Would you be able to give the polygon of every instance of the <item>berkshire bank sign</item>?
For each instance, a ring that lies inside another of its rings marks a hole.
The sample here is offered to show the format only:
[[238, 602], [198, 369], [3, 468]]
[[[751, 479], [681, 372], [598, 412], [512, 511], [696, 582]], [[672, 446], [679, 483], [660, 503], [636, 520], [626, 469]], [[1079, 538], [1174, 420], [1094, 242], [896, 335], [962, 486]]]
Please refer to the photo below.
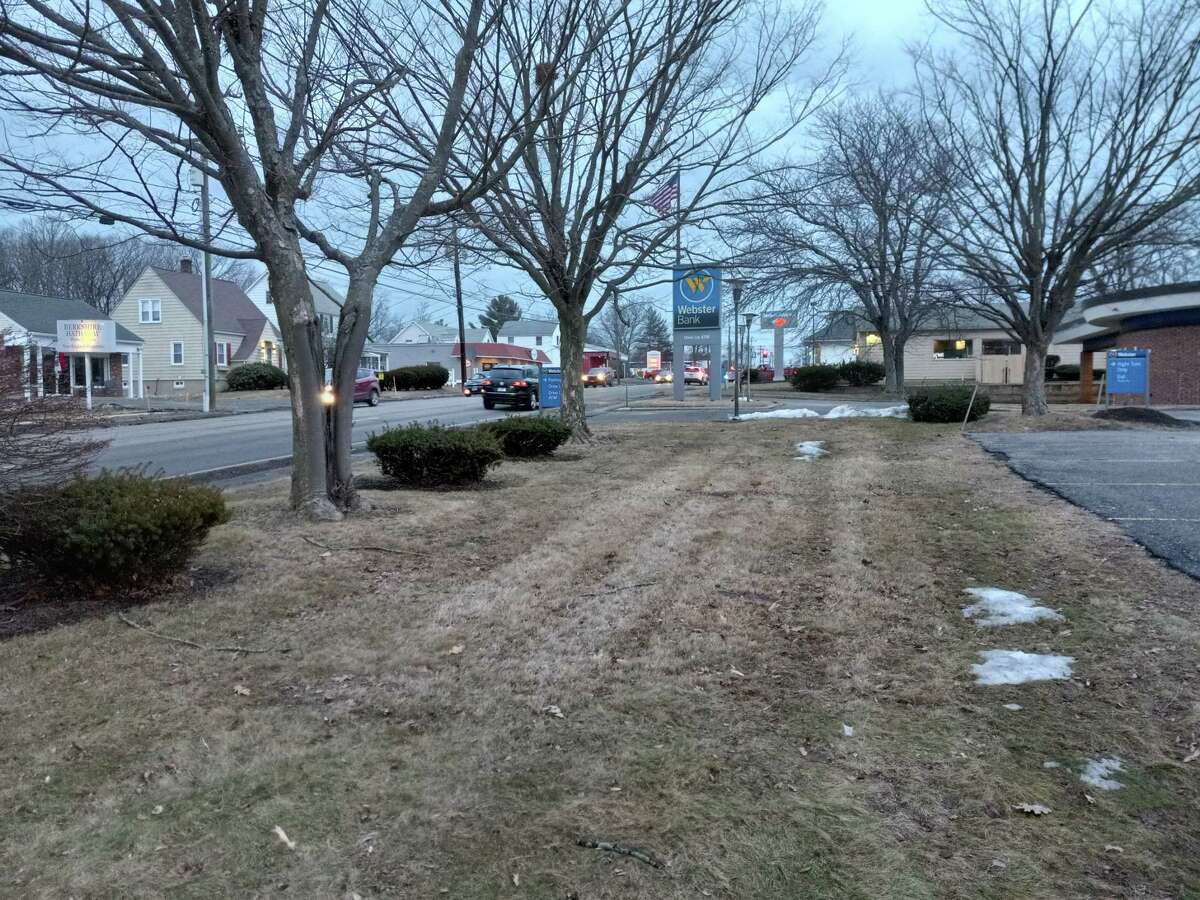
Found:
[[721, 270], [715, 266], [702, 268], [674, 270], [673, 309], [673, 330], [719, 329], [721, 304]]

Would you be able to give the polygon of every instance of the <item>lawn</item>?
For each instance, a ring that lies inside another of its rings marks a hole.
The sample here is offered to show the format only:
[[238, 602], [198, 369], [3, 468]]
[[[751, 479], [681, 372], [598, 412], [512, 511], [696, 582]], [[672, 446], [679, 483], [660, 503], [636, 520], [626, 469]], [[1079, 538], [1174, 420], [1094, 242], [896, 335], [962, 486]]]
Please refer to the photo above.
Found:
[[[233, 522], [214, 531], [191, 576], [159, 602], [126, 610], [129, 625], [112, 613], [0, 644], [0, 896], [102, 898], [174, 897], [419, 898], [1200, 897], [1200, 758], [1200, 650], [1197, 583], [1153, 560], [1114, 527], [1027, 485], [952, 428], [885, 420], [779, 420], [737, 424], [651, 425], [606, 429], [595, 444], [547, 461], [506, 463], [481, 490], [366, 492], [374, 509], [346, 525], [297, 525], [282, 508], [287, 484], [274, 483], [232, 492]], [[970, 668], [990, 647], [1071, 655], [1074, 678], [1009, 686], [978, 686]], [[1020, 590], [1061, 613], [1066, 620], [981, 629], [961, 614], [972, 585]], [[1079, 780], [1088, 759], [1120, 757], [1119, 790], [1100, 790]], [[830, 455], [812, 462], [793, 459], [797, 440], [824, 440]], [[640, 849], [633, 855], [580, 846], [579, 839]], [[1017, 803], [1049, 807], [1043, 816], [1018, 811]]]

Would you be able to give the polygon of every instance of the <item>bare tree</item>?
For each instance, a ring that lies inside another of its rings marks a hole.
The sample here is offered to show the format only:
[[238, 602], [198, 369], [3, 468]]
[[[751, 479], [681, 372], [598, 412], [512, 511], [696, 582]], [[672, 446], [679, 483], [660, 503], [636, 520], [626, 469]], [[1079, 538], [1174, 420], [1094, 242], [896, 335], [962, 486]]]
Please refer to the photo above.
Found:
[[1138, 0], [1124, 4], [1062, 0], [955, 0], [929, 5], [930, 12], [956, 37], [956, 50], [946, 53], [927, 52], [920, 58], [921, 94], [940, 146], [950, 162], [951, 215], [943, 234], [956, 268], [980, 288], [962, 295], [976, 310], [1009, 330], [1026, 348], [1022, 411], [1037, 416], [1047, 410], [1042, 374], [1047, 350], [1061, 321], [1106, 261], [1136, 246], [1165, 217], [1200, 193], [1200, 8], [1194, 0]]
[[624, 361], [632, 359], [634, 348], [641, 339], [644, 325], [652, 308], [643, 301], [629, 301], [617, 295], [592, 322], [590, 332], [596, 342], [616, 351], [621, 361], [621, 374], [626, 375]]
[[[462, 196], [434, 201], [463, 124], [473, 67], [485, 38], [497, 38], [506, 5], [500, 0], [230, 0], [218, 6], [162, 0], [0, 0], [0, 54], [5, 105], [29, 123], [33, 138], [47, 130], [60, 140], [32, 158], [10, 146], [0, 162], [23, 179], [17, 188], [76, 214], [105, 216], [166, 240], [265, 262], [292, 378], [293, 446], [292, 504], [316, 518], [336, 519], [355, 502], [349, 463], [352, 382], [370, 322], [371, 299], [378, 276], [425, 215], [441, 215], [487, 185], [479, 175], [501, 157], [511, 131], [496, 135], [461, 167]], [[327, 411], [320, 403], [326, 360], [306, 270], [306, 241], [346, 268], [350, 280], [331, 361], [339, 403]], [[179, 225], [180, 189], [194, 168], [219, 182], [228, 206], [211, 241]], [[364, 206], [368, 212], [355, 249], [344, 250], [342, 224]], [[367, 185], [361, 206], [340, 205], [337, 188], [357, 180]], [[233, 220], [249, 240], [239, 243], [223, 226]], [[73, 131], [89, 134], [87, 142], [63, 143]]]
[[741, 261], [754, 270], [756, 293], [798, 313], [851, 312], [874, 329], [880, 339], [888, 391], [899, 391], [904, 383], [904, 346], [937, 305], [939, 296], [932, 282], [943, 257], [937, 226], [946, 213], [946, 166], [932, 145], [925, 123], [896, 95], [882, 95], [872, 100], [848, 102], [820, 114], [814, 136], [821, 144], [816, 160], [806, 165], [756, 166], [754, 183], [729, 231]]
[[[583, 346], [588, 325], [612, 295], [636, 277], [641, 267], [649, 262], [661, 272], [670, 267], [672, 238], [684, 223], [705, 218], [743, 174], [745, 163], [788, 133], [825, 95], [833, 76], [827, 70], [806, 89], [784, 97], [798, 63], [811, 54], [816, 34], [818, 7], [811, 3], [785, 9], [731, 0], [650, 0], [631, 7], [618, 0], [593, 0], [586, 6], [586, 24], [563, 55], [578, 58], [574, 43], [602, 30], [604, 40], [569, 84], [564, 82], [540, 36], [532, 44], [506, 48], [512, 55], [538, 60], [537, 83], [561, 85], [539, 108], [536, 137], [495, 189], [465, 208], [472, 249], [527, 274], [557, 311], [561, 332], [563, 379], [562, 419], [572, 425], [578, 438], [588, 436], [581, 377]], [[655, 208], [645, 202], [662, 184], [675, 179], [682, 196], [677, 210]], [[770, 116], [762, 108], [767, 98], [780, 99]], [[761, 128], [750, 128], [756, 114]]]

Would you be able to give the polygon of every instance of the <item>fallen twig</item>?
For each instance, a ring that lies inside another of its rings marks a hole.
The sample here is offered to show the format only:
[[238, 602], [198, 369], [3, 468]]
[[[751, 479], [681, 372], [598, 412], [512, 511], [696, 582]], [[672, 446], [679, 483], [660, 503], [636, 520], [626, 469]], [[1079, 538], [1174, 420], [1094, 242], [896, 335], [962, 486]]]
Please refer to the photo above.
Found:
[[577, 845], [586, 848], [628, 856], [656, 868], [663, 868], [664, 863], [660, 860], [650, 851], [639, 848], [626, 847], [617, 843], [585, 838], [577, 838]]
[[658, 581], [647, 581], [649, 582], [635, 583], [616, 587], [606, 590], [586, 593], [579, 595], [582, 597], [593, 597], [609, 595], [627, 590], [656, 585]]
[[254, 654], [275, 652], [286, 653], [292, 648], [250, 648], [239, 646], [209, 646], [193, 641], [164, 634], [155, 631], [131, 620], [119, 611], [118, 616], [120, 620], [131, 627], [162, 640], [187, 646], [204, 651]]
[[337, 552], [354, 551], [368, 551], [388, 553], [400, 555], [429, 556], [427, 552], [416, 550], [391, 548], [371, 545], [353, 546], [334, 546], [326, 545], [306, 536], [301, 536], [303, 540], [324, 550]]

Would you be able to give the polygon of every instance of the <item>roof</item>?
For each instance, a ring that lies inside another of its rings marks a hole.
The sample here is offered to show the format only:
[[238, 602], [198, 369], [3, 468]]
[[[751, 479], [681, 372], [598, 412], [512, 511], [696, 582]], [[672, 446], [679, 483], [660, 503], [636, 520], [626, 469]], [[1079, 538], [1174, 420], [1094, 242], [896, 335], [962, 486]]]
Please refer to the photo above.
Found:
[[[234, 282], [223, 279], [213, 278], [211, 303], [213, 332], [248, 335], [255, 337], [262, 331], [262, 323], [267, 321], [264, 315], [246, 295], [240, 286]], [[201, 298], [202, 276], [198, 273], [188, 273], [156, 267], [150, 267], [197, 320], [202, 320]]]
[[[975, 310], [953, 307], [933, 310], [916, 329], [916, 333], [931, 333], [976, 330], [1004, 330], [1003, 326]], [[820, 342], [854, 342], [858, 332], [874, 330], [874, 326], [857, 310], [837, 310], [827, 314], [825, 326], [817, 330], [809, 340]]]
[[[427, 320], [416, 320], [401, 327], [389, 343], [397, 343], [395, 339], [407, 329], [414, 326], [424, 331], [430, 338], [430, 343], [443, 343], [458, 342], [458, 331], [457, 326], [440, 325]], [[488, 336], [488, 330], [484, 328], [476, 328], [466, 327], [465, 332], [469, 342], [483, 340]]]
[[1088, 309], [1099, 305], [1178, 294], [1200, 292], [1200, 282], [1192, 281], [1165, 284], [1098, 295], [1088, 300], [1082, 304], [1082, 309]]
[[504, 337], [525, 337], [548, 336], [553, 335], [559, 326], [558, 321], [528, 318], [507, 321], [500, 327], [498, 335]]
[[345, 298], [343, 294], [324, 281], [318, 281], [310, 279], [310, 285], [315, 308], [317, 312], [335, 315], [339, 314], [345, 302]]
[[[528, 361], [546, 363], [551, 362], [550, 358], [541, 350], [534, 350], [514, 344], [494, 342], [468, 342], [468, 353], [472, 356], [493, 356]], [[452, 345], [451, 356], [460, 356], [460, 346], [457, 342]]]
[[824, 327], [815, 331], [810, 340], [818, 342], [844, 342], [851, 343], [855, 340], [858, 330], [865, 324], [854, 311], [837, 311], [828, 315]]
[[[50, 297], [0, 289], [0, 312], [29, 332], [48, 335], [57, 335], [57, 320], [87, 319], [108, 321], [110, 317], [103, 314], [93, 306], [81, 300]], [[142, 339], [119, 323], [115, 326], [117, 339], [122, 342], [143, 343]]]

